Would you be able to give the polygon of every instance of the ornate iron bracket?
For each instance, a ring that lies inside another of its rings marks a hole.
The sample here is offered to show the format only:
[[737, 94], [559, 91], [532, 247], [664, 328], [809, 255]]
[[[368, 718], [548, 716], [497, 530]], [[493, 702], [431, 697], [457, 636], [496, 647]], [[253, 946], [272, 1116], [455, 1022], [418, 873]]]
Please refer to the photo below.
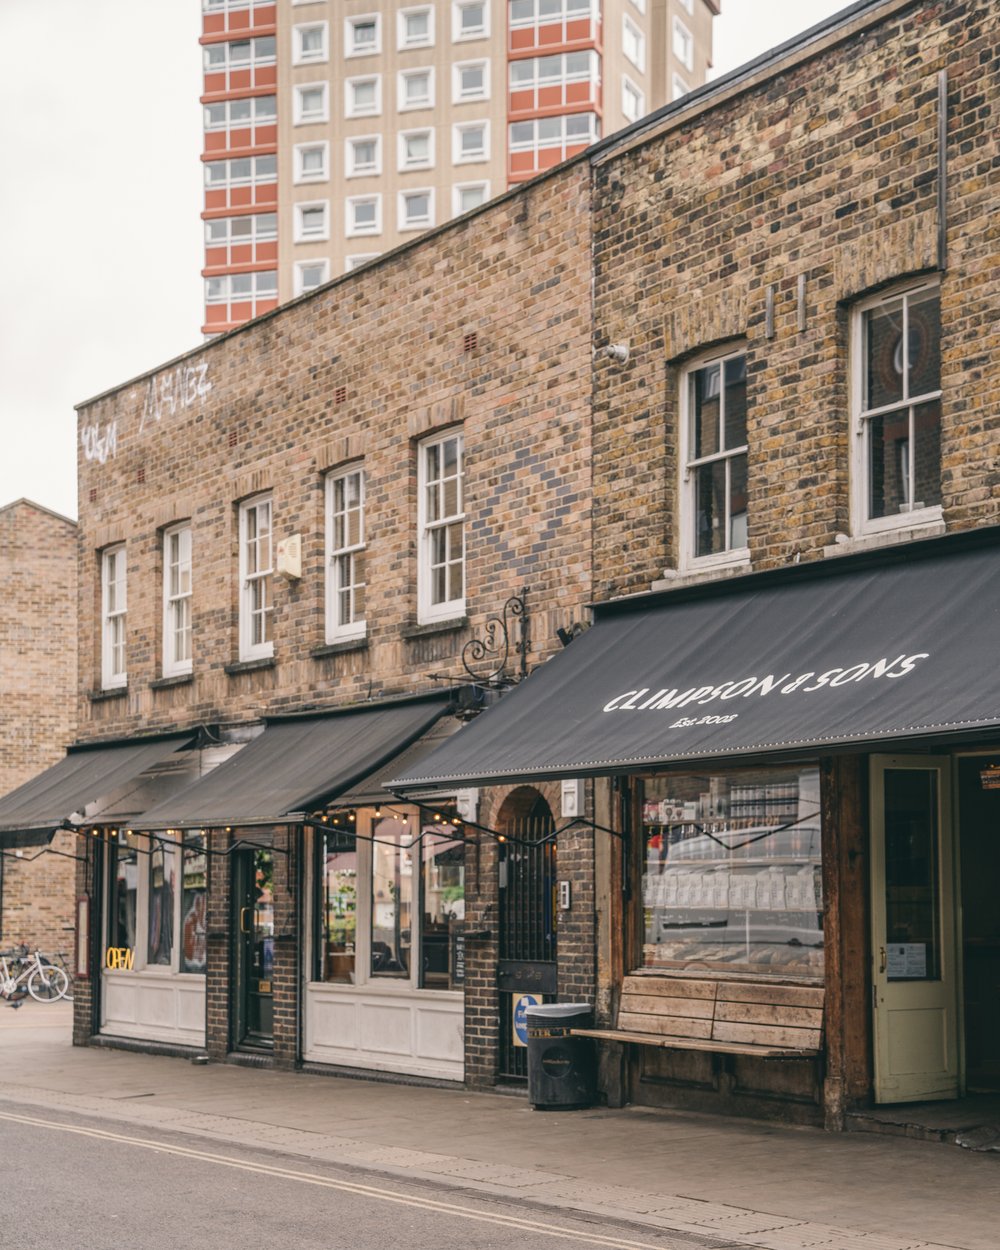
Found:
[[[476, 683], [484, 685], [503, 686], [522, 680], [527, 674], [527, 655], [530, 648], [529, 619], [526, 604], [526, 588], [522, 588], [519, 594], [508, 598], [499, 615], [494, 614], [487, 617], [482, 638], [472, 638], [462, 649], [463, 667]], [[520, 657], [517, 676], [507, 676], [506, 669], [512, 652]], [[514, 641], [512, 635], [515, 620], [519, 621], [518, 640]]]

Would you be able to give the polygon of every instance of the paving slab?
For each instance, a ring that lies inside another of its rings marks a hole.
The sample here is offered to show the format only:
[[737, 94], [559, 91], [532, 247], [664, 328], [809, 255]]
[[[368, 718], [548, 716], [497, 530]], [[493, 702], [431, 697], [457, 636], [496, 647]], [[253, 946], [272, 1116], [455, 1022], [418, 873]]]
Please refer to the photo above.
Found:
[[377, 1170], [389, 1176], [425, 1179], [547, 1208], [569, 1209], [702, 1236], [717, 1244], [773, 1250], [994, 1250], [1000, 1245], [1000, 1156], [903, 1138], [844, 1134], [648, 1109], [534, 1113], [522, 1098], [223, 1065], [194, 1065], [182, 1059], [69, 1045], [69, 1007], [36, 1004], [7, 1016], [0, 1004], [0, 1102], [82, 1114], [150, 1130], [166, 1127], [218, 1142], [255, 1144], [293, 1155]]

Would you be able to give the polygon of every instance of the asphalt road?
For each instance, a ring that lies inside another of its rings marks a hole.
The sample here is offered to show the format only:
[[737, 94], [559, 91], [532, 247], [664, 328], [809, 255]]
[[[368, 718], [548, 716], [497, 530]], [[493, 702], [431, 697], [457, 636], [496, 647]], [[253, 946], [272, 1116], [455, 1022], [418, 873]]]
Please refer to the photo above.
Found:
[[252, 1151], [236, 1145], [218, 1146], [201, 1139], [5, 1104], [0, 1114], [0, 1250], [283, 1250], [507, 1250], [554, 1250], [558, 1247], [605, 1247], [611, 1250], [687, 1250], [722, 1243], [656, 1233], [585, 1217], [499, 1202], [438, 1186], [402, 1183], [367, 1170], [338, 1168], [269, 1151]]

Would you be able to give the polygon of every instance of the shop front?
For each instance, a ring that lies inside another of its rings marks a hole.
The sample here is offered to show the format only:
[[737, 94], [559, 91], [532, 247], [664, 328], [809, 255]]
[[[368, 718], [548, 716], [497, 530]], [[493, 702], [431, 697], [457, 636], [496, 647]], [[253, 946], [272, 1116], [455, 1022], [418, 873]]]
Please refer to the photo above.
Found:
[[595, 777], [595, 840], [608, 846], [598, 887], [602, 1086], [609, 1099], [845, 1126], [854, 1112], [875, 1104], [934, 1101], [999, 1089], [996, 1028], [1000, 1002], [1000, 930], [992, 900], [1000, 883], [1000, 676], [989, 659], [1000, 611], [1000, 548], [995, 530], [912, 545], [899, 553], [849, 557], [604, 605], [590, 630], [418, 767], [393, 779], [399, 791], [416, 797], [424, 787]]
[[[106, 1038], [142, 1039], [207, 1050], [213, 1057], [296, 1066], [304, 1062], [462, 1080], [464, 1061], [462, 927], [464, 912], [465, 833], [452, 796], [438, 794], [432, 807], [393, 803], [377, 783], [382, 771], [402, 760], [418, 761], [454, 729], [446, 696], [404, 699], [330, 713], [268, 719], [223, 765], [145, 810], [108, 841], [104, 875], [103, 976], [99, 1030]], [[152, 1003], [173, 995], [174, 1030], [162, 1028]], [[126, 963], [109, 955], [116, 950], [130, 951]]]

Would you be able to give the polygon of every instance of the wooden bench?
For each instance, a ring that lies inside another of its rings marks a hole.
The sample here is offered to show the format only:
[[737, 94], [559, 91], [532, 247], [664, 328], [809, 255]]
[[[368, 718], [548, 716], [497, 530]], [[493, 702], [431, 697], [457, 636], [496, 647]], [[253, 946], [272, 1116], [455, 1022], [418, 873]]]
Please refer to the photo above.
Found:
[[625, 977], [615, 1028], [572, 1030], [574, 1034], [630, 1044], [754, 1056], [766, 1059], [813, 1057], [822, 1054], [824, 988], [810, 985], [636, 974]]

